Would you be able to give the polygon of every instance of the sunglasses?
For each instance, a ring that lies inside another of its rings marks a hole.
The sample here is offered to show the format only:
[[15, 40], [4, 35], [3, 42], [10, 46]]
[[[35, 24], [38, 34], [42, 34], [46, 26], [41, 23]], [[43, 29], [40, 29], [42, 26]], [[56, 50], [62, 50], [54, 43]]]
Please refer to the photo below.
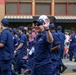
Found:
[[36, 26], [40, 26], [42, 24], [39, 23], [37, 24], [34, 25]]

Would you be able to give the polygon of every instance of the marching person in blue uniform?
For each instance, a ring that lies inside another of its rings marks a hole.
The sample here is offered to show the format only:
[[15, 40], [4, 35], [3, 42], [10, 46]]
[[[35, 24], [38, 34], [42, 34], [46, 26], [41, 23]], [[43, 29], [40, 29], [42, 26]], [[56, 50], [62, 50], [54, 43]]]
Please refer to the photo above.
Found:
[[[60, 31], [62, 31], [62, 27], [60, 26], [58, 26], [57, 29], [58, 36], [59, 36], [61, 41], [60, 46], [60, 51], [59, 49], [60, 57], [60, 71], [61, 73], [65, 71], [67, 68], [63, 63], [62, 61], [64, 52], [64, 47], [65, 35]], [[62, 69], [62, 70], [61, 71], [61, 69]]]
[[[13, 37], [12, 40], [13, 38], [13, 49], [14, 47], [13, 53], [16, 48], [17, 48], [18, 44], [18, 37], [16, 37], [17, 33], [18, 35], [17, 30], [13, 29], [11, 32]], [[13, 66], [14, 70], [13, 71], [13, 75], [16, 75], [15, 70], [16, 62], [17, 58], [16, 60], [16, 55], [15, 55], [13, 60], [12, 61]]]
[[71, 35], [70, 38], [69, 43], [70, 41], [69, 50], [69, 59], [71, 62], [73, 58], [73, 54], [75, 45], [75, 33]]
[[13, 56], [13, 42], [12, 35], [8, 27], [9, 23], [10, 22], [6, 19], [2, 19], [1, 24], [2, 30], [1, 34], [0, 47], [0, 75], [12, 75], [12, 71], [11, 67]]
[[18, 47], [15, 49], [14, 53], [16, 56], [16, 72], [17, 70], [18, 74], [21, 74], [21, 68], [26, 69], [27, 69], [27, 64], [26, 66], [27, 62], [27, 61], [22, 58], [25, 56], [27, 56], [27, 47], [26, 49], [27, 43], [27, 38], [25, 33], [24, 35], [24, 27], [22, 26], [21, 25], [18, 29], [19, 35], [20, 33], [20, 38]]
[[50, 53], [51, 57], [50, 59], [52, 60], [53, 68], [52, 66], [53, 74], [51, 75], [60, 75], [59, 64], [59, 62], [60, 56], [59, 56], [60, 44], [61, 43], [60, 38], [57, 33], [56, 33], [54, 24], [50, 24], [49, 26], [51, 34], [52, 33], [54, 40], [52, 44], [51, 55]]
[[[70, 47], [72, 48], [74, 55], [75, 63], [76, 61], [76, 28], [72, 29], [74, 30], [74, 33], [71, 35], [70, 40]], [[74, 72], [76, 72], [76, 69], [73, 69]]]
[[48, 18], [44, 23], [44, 20], [40, 19], [39, 18], [36, 22], [35, 20], [36, 31], [37, 29], [38, 34], [36, 38], [35, 48], [34, 57], [34, 65], [32, 70], [31, 75], [52, 75], [52, 62], [50, 58], [51, 58], [50, 55], [50, 43], [54, 42], [53, 41], [53, 38], [51, 33], [49, 29], [49, 25], [50, 21]]
[[63, 59], [64, 49], [64, 45], [65, 37], [64, 33], [60, 32], [62, 31], [62, 27], [60, 26], [57, 27], [57, 32], [61, 39], [61, 46], [60, 55], [61, 59]]
[[14, 44], [14, 51], [15, 49], [18, 45], [18, 37], [14, 36], [18, 34], [16, 30], [14, 29], [13, 28], [12, 32]]
[[[29, 48], [30, 50], [28, 54], [28, 64], [31, 70], [33, 67], [34, 62], [33, 64], [33, 62], [35, 49], [34, 47], [35, 45], [36, 33], [37, 35], [35, 28], [35, 26], [32, 26], [34, 27], [30, 27], [32, 28], [32, 32], [30, 33], [29, 34]], [[34, 34], [34, 35], [31, 34], [35, 33]]]
[[74, 54], [74, 58], [75, 60], [74, 61], [76, 62], [76, 30], [74, 28], [75, 32], [75, 33], [70, 36], [70, 45], [69, 49], [70, 53], [69, 51], [70, 55], [70, 60], [72, 60], [72, 56], [73, 58], [72, 53]]

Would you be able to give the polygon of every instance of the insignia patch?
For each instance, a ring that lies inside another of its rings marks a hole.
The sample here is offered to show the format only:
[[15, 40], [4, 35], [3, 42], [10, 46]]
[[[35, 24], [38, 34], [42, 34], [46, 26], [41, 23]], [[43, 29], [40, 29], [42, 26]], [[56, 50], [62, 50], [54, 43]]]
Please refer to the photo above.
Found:
[[44, 39], [40, 38], [39, 41], [42, 41]]

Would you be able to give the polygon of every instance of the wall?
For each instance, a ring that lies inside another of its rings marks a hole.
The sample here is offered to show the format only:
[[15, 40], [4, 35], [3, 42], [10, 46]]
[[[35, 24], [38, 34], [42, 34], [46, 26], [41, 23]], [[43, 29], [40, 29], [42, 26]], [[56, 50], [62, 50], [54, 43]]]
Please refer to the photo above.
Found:
[[5, 5], [4, 0], [0, 0], [0, 20], [4, 17], [5, 13]]

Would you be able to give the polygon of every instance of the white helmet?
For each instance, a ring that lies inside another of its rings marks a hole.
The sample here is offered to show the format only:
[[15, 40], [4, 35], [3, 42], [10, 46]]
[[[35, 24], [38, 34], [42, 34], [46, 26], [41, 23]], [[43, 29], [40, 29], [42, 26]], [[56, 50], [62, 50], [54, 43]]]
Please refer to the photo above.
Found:
[[39, 19], [43, 19], [45, 22], [45, 19], [49, 18], [45, 15], [41, 15], [39, 18]]

